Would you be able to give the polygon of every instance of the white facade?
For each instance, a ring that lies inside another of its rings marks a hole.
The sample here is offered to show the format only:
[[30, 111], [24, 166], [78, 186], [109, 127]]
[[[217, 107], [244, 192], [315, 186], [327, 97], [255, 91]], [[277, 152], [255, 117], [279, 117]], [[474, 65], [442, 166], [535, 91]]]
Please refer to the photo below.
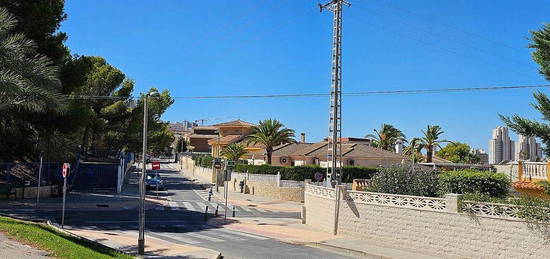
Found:
[[536, 161], [542, 159], [542, 149], [541, 144], [536, 142], [536, 138], [533, 136], [528, 136], [518, 135], [518, 141], [515, 148], [515, 160]]
[[404, 150], [404, 146], [402, 141], [399, 140], [395, 145], [395, 152], [398, 154], [402, 154]]
[[497, 164], [505, 160], [515, 160], [515, 146], [514, 141], [510, 140], [508, 128], [504, 127], [498, 127], [492, 130], [492, 138], [489, 142], [489, 164]]

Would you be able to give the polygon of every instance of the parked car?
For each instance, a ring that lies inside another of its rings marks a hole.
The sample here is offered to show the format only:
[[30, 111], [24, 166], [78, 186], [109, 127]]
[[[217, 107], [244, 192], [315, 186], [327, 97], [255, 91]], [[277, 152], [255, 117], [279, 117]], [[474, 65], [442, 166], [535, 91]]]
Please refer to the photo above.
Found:
[[145, 184], [147, 190], [165, 190], [164, 181], [161, 177], [159, 173], [151, 172], [152, 173], [147, 173], [146, 178]]

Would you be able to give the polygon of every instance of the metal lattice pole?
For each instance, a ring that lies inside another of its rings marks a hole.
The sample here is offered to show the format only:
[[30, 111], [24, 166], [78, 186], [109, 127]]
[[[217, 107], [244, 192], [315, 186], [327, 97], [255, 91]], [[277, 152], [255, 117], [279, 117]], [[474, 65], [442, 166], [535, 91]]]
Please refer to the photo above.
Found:
[[330, 100], [329, 123], [329, 129], [327, 151], [327, 184], [333, 187], [341, 182], [342, 159], [341, 126], [341, 122], [342, 80], [342, 73], [341, 69], [342, 59], [342, 5], [351, 5], [343, 0], [333, 0], [328, 3], [319, 5], [321, 12], [324, 8], [333, 12], [333, 35], [332, 58], [332, 76]]

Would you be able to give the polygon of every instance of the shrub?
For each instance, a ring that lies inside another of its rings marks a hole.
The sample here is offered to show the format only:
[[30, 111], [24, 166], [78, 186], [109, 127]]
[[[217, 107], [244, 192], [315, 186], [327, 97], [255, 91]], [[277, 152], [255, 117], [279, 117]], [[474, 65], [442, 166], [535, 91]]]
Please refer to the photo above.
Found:
[[371, 180], [371, 185], [367, 190], [369, 191], [396, 194], [433, 197], [436, 197], [438, 193], [438, 176], [436, 171], [429, 169], [422, 169], [406, 167], [393, 167], [391, 168], [381, 168], [379, 172], [374, 175]]
[[[314, 175], [318, 172], [323, 174], [324, 178], [326, 175], [326, 168], [310, 165], [289, 167], [266, 165], [253, 165], [237, 164], [235, 170], [237, 172], [247, 172], [253, 174], [270, 174], [274, 175], [280, 172], [281, 174], [281, 179], [288, 180], [302, 181], [306, 179], [314, 179]], [[368, 179], [380, 169], [376, 168], [366, 167], [344, 166], [342, 174], [342, 182], [352, 182], [353, 179]]]
[[342, 182], [350, 183], [355, 179], [371, 179], [373, 175], [374, 175], [381, 170], [381, 168], [375, 167], [350, 166], [345, 166], [343, 167], [342, 178]]
[[463, 194], [466, 193], [477, 193], [491, 196], [492, 197], [505, 197], [508, 193], [509, 188], [511, 183], [508, 177], [504, 174], [487, 171], [466, 170], [464, 171], [450, 171], [444, 172], [439, 175], [439, 184], [440, 194], [453, 193]]
[[199, 155], [194, 158], [195, 164], [197, 166], [203, 167], [206, 168], [211, 168], [213, 163], [213, 157], [209, 155]]
[[550, 181], [543, 181], [536, 183], [544, 189], [544, 193], [548, 195], [550, 195]]

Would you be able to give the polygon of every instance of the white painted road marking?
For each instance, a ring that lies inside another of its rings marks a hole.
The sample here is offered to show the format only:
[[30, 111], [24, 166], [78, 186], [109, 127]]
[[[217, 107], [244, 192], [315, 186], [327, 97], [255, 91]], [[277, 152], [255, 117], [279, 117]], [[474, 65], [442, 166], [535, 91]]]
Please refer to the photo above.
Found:
[[193, 237], [210, 241], [215, 242], [224, 242], [224, 240], [208, 236], [202, 234], [194, 233], [187, 233], [186, 235]]
[[154, 235], [158, 235], [159, 236], [177, 240], [189, 244], [197, 244], [201, 243], [200, 241], [189, 238], [187, 238], [181, 235], [177, 235], [180, 233], [175, 233], [159, 232], [155, 232]]
[[189, 202], [181, 202], [184, 206], [186, 208], [189, 210], [196, 211], [195, 207]]
[[252, 238], [261, 240], [265, 240], [269, 238], [254, 235], [247, 233], [237, 231], [228, 229], [218, 229], [215, 231], [219, 231], [231, 234], [234, 234], [243, 236]]

